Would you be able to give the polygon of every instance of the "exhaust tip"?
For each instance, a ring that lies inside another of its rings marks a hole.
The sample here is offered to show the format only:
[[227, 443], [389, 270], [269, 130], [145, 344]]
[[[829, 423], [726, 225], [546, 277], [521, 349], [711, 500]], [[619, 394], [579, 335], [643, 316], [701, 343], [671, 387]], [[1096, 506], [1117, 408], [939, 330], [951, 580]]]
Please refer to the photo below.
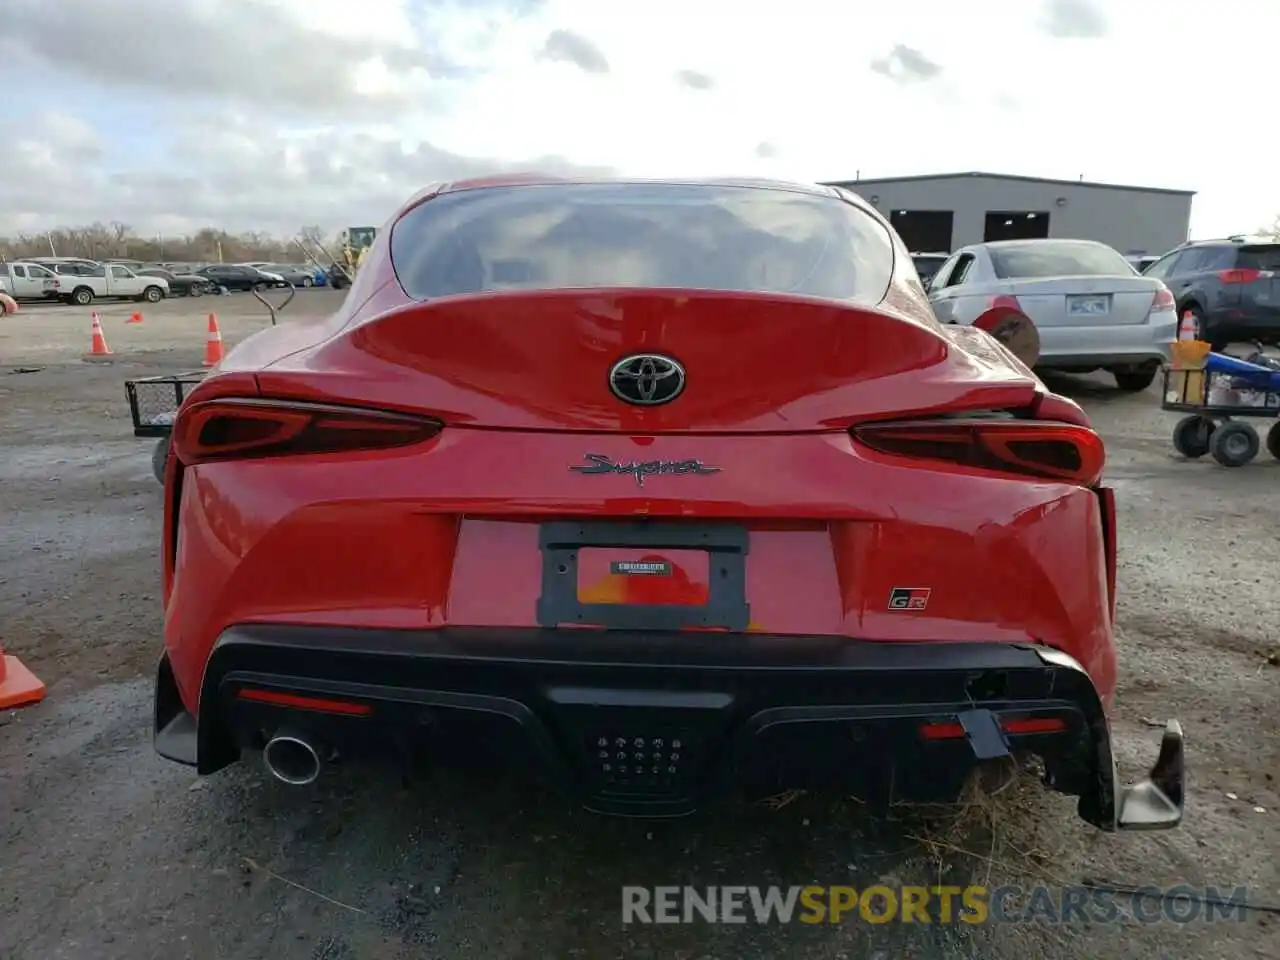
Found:
[[296, 735], [288, 734], [274, 736], [266, 745], [263, 752], [264, 764], [273, 777], [289, 785], [304, 786], [313, 782], [318, 778], [321, 762], [316, 750], [309, 742]]

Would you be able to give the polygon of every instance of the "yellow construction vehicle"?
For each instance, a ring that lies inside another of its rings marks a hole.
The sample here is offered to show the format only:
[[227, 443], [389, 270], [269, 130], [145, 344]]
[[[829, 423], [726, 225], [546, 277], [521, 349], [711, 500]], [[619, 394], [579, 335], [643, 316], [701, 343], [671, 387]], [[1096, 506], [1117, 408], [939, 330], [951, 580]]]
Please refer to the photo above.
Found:
[[337, 289], [349, 286], [353, 281], [362, 263], [366, 252], [376, 238], [377, 230], [372, 227], [357, 227], [344, 230], [340, 235], [336, 255], [332, 253], [315, 237], [299, 236], [295, 241], [309, 261], [325, 272], [330, 285]]

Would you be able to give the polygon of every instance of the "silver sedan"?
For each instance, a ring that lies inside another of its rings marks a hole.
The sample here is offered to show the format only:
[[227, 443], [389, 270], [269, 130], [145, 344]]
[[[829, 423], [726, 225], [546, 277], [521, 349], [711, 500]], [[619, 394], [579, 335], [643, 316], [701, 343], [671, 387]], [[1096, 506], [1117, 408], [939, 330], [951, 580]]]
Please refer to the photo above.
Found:
[[1139, 275], [1118, 251], [1104, 244], [1082, 240], [1028, 239], [975, 244], [956, 251], [938, 271], [928, 289], [939, 321], [970, 325], [989, 308], [1004, 302], [1019, 309], [1035, 322], [1042, 343], [1038, 368], [1083, 372], [1102, 368], [1111, 372], [1121, 390], [1146, 390], [1170, 354], [1170, 345], [1177, 335], [1178, 320], [1173, 296], [1160, 280]]

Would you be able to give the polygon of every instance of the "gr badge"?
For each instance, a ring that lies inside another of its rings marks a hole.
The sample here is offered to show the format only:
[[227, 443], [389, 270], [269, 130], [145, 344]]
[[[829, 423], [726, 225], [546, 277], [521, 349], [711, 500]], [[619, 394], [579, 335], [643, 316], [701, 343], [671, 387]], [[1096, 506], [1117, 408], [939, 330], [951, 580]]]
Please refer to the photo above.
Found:
[[926, 608], [931, 592], [931, 588], [913, 587], [900, 587], [891, 589], [888, 605], [888, 610], [901, 611], [921, 611]]

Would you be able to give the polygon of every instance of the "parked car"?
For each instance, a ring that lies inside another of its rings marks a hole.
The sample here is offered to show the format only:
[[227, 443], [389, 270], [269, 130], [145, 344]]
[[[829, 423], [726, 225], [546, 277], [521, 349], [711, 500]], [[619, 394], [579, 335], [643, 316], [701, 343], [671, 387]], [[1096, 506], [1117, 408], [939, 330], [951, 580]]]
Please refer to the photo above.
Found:
[[929, 305], [892, 227], [866, 203], [844, 190], [753, 182], [530, 182], [523, 178], [462, 183], [399, 210], [391, 236], [360, 269], [393, 281], [333, 322], [272, 326], [239, 343], [187, 394], [173, 421], [159, 550], [165, 650], [157, 666], [152, 716], [155, 750], [205, 777], [253, 754], [284, 784], [312, 784], [331, 760], [541, 773], [593, 812], [666, 819], [708, 808], [726, 793], [810, 787], [855, 794], [878, 812], [895, 803], [954, 803], [976, 776], [1006, 785], [1036, 757], [1045, 788], [1076, 798], [1079, 817], [1101, 830], [1176, 828], [1185, 808], [1182, 727], [1170, 720], [1150, 775], [1130, 787], [1119, 780], [1109, 715], [1117, 683], [1115, 611], [1116, 502], [1103, 474], [1106, 449], [1082, 408], [1053, 392], [986, 331], [922, 322]]
[[197, 270], [193, 274], [209, 279], [215, 286], [231, 291], [248, 291], [256, 289], [261, 290], [286, 284], [283, 277], [265, 272], [257, 268], [236, 264], [213, 264]]
[[922, 283], [927, 289], [940, 267], [947, 261], [949, 254], [945, 253], [912, 253], [911, 258]]
[[165, 269], [156, 267], [143, 269], [136, 272], [141, 276], [149, 276], [162, 278], [166, 280], [172, 295], [196, 297], [213, 292], [214, 284], [209, 278], [195, 274], [177, 274]]
[[1172, 294], [1158, 278], [1138, 275], [1120, 253], [1105, 244], [1084, 240], [1029, 239], [982, 243], [961, 248], [940, 268], [929, 291], [937, 318], [948, 323], [970, 324], [997, 302], [1015, 306], [1034, 320], [1041, 342], [1040, 368], [1079, 372], [1104, 369], [1111, 373], [1122, 390], [1139, 391], [1150, 386], [1163, 363], [1169, 360], [1171, 342], [1176, 338], [1178, 319]]
[[59, 277], [59, 296], [67, 302], [83, 306], [89, 305], [96, 298], [116, 298], [157, 302], [169, 295], [169, 286], [165, 279], [158, 277], [138, 276], [127, 266], [72, 259], [60, 259], [55, 261], [45, 261]]
[[292, 265], [267, 263], [261, 266], [259, 270], [282, 277], [285, 282], [294, 287], [300, 287], [309, 288], [315, 285], [314, 273], [308, 269]]
[[1160, 256], [1141, 255], [1143, 256], [1127, 256], [1126, 261], [1139, 273], [1144, 273], [1148, 267], [1159, 260]]
[[1267, 239], [1231, 238], [1192, 242], [1175, 249], [1147, 268], [1144, 275], [1164, 282], [1173, 292], [1179, 317], [1189, 314], [1197, 324], [1200, 339], [1207, 340], [1218, 353], [1233, 341], [1257, 341], [1267, 344], [1280, 344], [1280, 242]]
[[81, 265], [94, 267], [99, 266], [104, 262], [87, 258], [50, 256], [51, 257], [37, 256], [27, 258], [28, 260], [49, 266], [62, 265]]
[[59, 295], [59, 280], [54, 272], [41, 264], [23, 261], [0, 262], [0, 292], [6, 292], [16, 300], [29, 300], [56, 299]]

